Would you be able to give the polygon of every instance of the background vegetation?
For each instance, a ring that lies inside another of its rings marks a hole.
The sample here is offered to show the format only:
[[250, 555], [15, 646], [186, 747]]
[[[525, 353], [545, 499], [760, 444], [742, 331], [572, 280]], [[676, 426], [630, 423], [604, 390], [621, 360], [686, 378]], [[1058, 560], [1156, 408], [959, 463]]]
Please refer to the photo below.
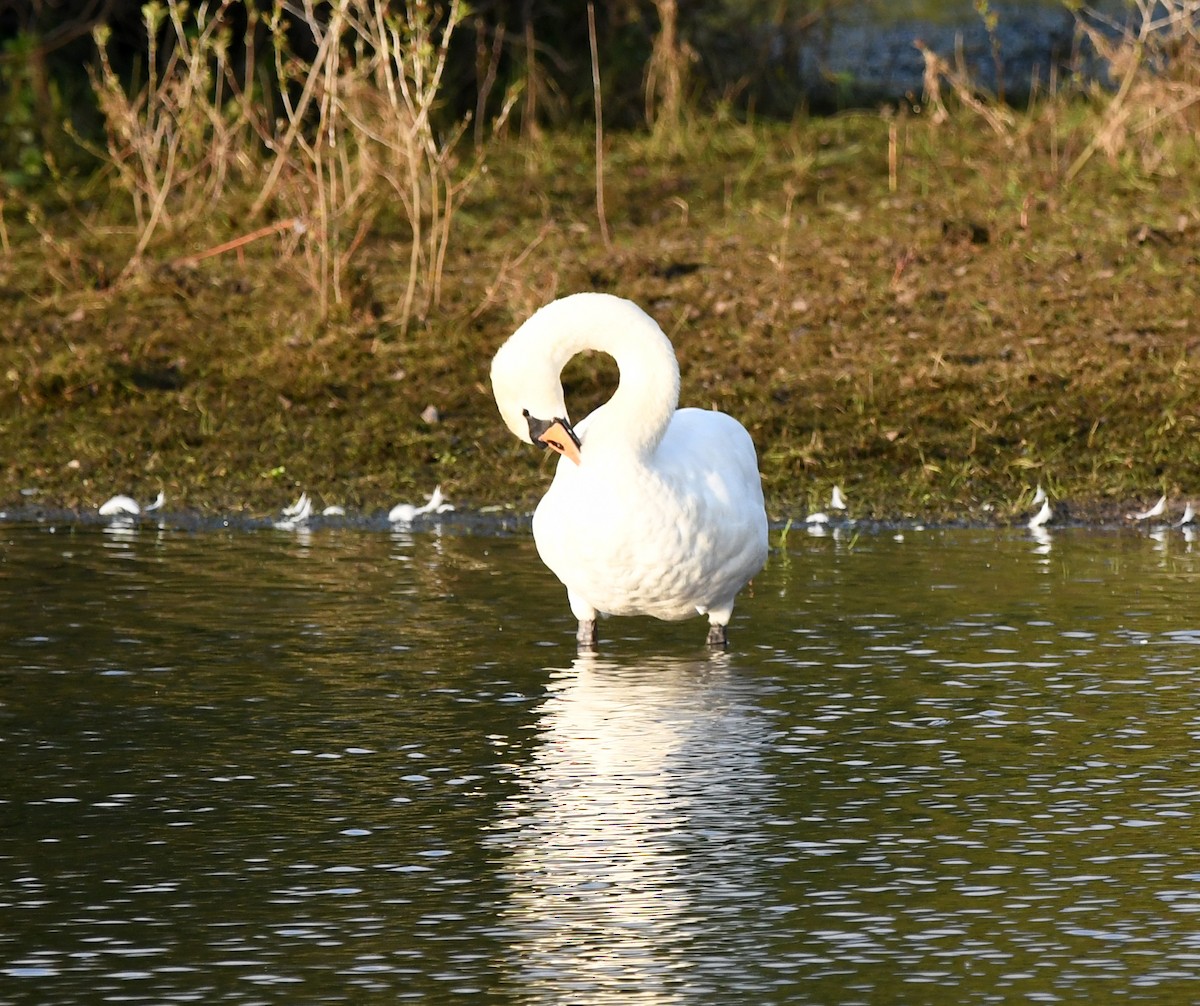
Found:
[[[1079, 11], [1077, 52], [1099, 61], [1099, 78], [1062, 68], [1018, 108], [985, 89], [962, 55], [925, 48], [921, 90], [869, 109], [811, 109], [789, 70], [798, 42], [838, 12], [838, 3], [628, 2], [603, 5], [589, 18], [558, 5], [364, 0], [57, 5], [49, 1], [0, 9], [0, 437], [6, 453], [0, 505], [94, 506], [114, 490], [168, 491], [168, 509], [271, 511], [302, 487], [368, 512], [442, 485], [459, 503], [529, 506], [549, 475], [497, 423], [485, 379], [491, 352], [536, 305], [579, 288], [611, 289], [645, 304], [676, 342], [684, 369], [684, 403], [717, 405], [742, 417], [758, 442], [771, 511], [781, 519], [819, 505], [835, 482], [846, 488], [858, 516], [1016, 520], [1039, 482], [1078, 518], [1108, 519], [1163, 493], [1181, 499], [1200, 487], [1195, 404], [1200, 46], [1197, 0]], [[602, 359], [568, 371], [577, 416], [605, 395], [614, 374]], [[978, 0], [972, 5], [1003, 64], [998, 11]]]

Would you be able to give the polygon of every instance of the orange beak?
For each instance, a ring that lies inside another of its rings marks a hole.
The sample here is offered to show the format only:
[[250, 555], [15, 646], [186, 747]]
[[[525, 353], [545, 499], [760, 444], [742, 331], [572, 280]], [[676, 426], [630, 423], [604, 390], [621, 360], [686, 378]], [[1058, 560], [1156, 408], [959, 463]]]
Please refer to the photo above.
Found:
[[537, 440], [544, 445], [570, 460], [578, 466], [581, 462], [580, 443], [574, 431], [565, 420], [555, 419], [537, 436]]

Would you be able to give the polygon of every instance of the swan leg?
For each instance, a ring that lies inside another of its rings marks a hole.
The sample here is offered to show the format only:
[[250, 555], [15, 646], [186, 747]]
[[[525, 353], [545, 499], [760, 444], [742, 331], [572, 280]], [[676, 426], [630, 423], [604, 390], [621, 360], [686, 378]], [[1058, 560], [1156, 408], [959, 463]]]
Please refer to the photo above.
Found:
[[716, 648], [723, 648], [728, 644], [728, 639], [725, 625], [721, 624], [711, 623], [707, 637], [706, 645]]
[[597, 648], [597, 636], [596, 623], [598, 612], [589, 602], [575, 592], [568, 589], [568, 601], [572, 612], [578, 620], [577, 639], [578, 647], [581, 652], [595, 652]]
[[597, 636], [596, 619], [581, 619], [578, 624], [577, 635], [578, 649], [582, 652], [594, 652], [597, 648]]

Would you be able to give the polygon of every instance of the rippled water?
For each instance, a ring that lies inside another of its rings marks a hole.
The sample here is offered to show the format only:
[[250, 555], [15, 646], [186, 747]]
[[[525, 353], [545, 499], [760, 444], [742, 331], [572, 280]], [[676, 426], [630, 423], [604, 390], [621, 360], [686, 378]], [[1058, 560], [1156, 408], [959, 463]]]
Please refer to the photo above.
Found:
[[1199, 554], [1181, 534], [1060, 532], [1044, 543], [1015, 532], [954, 531], [788, 538], [737, 610], [727, 655], [704, 652], [705, 623], [604, 622], [600, 657], [577, 659], [566, 602], [524, 534], [127, 530], [0, 524], [0, 1001], [7, 1003], [308, 1003], [364, 1000], [577, 1003], [1192, 1001], [1200, 997]]

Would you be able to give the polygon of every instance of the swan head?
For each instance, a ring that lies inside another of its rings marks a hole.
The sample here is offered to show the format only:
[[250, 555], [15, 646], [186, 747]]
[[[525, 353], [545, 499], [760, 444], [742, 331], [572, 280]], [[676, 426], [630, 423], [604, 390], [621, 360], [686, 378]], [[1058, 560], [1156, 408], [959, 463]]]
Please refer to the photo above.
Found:
[[495, 400], [504, 423], [513, 434], [524, 442], [553, 450], [578, 464], [580, 460], [580, 440], [568, 418], [560, 377], [564, 361], [529, 336], [538, 334], [527, 326], [515, 333], [496, 353], [491, 365], [491, 379]]
[[581, 441], [568, 420], [562, 417], [546, 420], [534, 417], [525, 409], [524, 414], [527, 424], [531, 442], [544, 448], [548, 448], [565, 457], [578, 465], [581, 461]]

